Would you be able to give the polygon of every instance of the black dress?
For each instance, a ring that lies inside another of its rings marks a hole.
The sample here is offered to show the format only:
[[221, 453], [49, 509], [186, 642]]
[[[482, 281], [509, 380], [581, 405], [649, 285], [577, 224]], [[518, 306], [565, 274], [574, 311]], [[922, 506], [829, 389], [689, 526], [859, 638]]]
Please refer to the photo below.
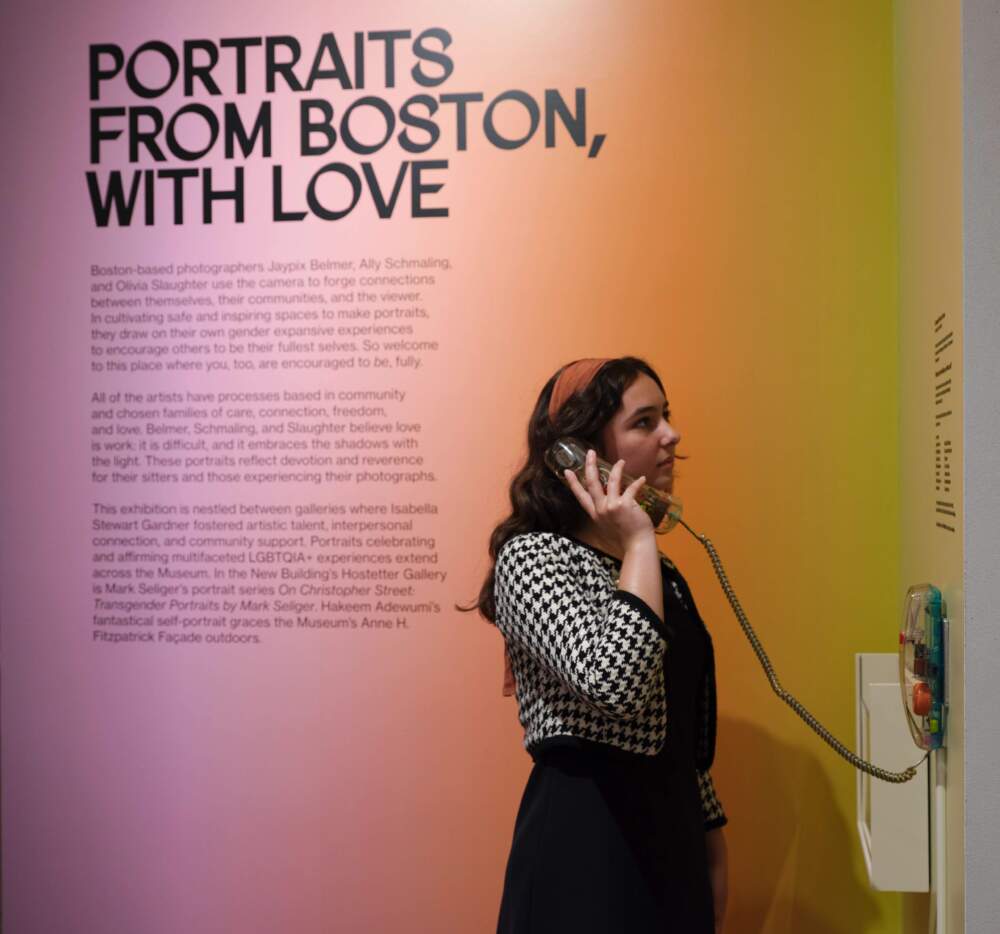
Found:
[[497, 934], [714, 934], [712, 894], [707, 865], [704, 822], [695, 761], [697, 696], [710, 647], [703, 623], [687, 612], [679, 594], [687, 588], [677, 572], [663, 564], [664, 610], [676, 624], [676, 633], [663, 659], [669, 718], [666, 742], [660, 754], [649, 756], [574, 737], [533, 755], [534, 763], [518, 810], [499, 913]]

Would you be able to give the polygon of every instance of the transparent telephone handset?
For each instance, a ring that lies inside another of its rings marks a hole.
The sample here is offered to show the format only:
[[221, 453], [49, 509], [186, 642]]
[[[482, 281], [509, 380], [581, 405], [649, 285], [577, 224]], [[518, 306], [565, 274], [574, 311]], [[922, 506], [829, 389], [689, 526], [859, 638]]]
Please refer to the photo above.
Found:
[[[676, 526], [682, 514], [682, 504], [679, 499], [656, 489], [645, 483], [636, 494], [636, 501], [649, 515], [657, 534], [665, 534]], [[571, 437], [563, 437], [552, 444], [545, 453], [545, 462], [560, 479], [564, 479], [562, 470], [569, 469], [574, 472], [582, 484], [587, 484], [584, 472], [587, 450], [593, 446]], [[598, 456], [597, 467], [602, 486], [606, 487], [612, 465]], [[623, 472], [619, 489], [623, 490], [637, 478]]]

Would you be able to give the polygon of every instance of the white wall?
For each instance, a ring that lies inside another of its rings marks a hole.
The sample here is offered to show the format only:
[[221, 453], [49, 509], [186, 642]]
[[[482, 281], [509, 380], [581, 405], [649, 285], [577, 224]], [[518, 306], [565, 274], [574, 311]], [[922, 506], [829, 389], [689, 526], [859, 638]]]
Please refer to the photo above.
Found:
[[1000, 3], [995, 0], [968, 0], [963, 4], [964, 144], [965, 438], [965, 655], [966, 659], [965, 826], [966, 931], [973, 934], [995, 933], [1000, 915], [1000, 769], [1000, 706], [997, 695], [997, 674], [1000, 669], [1000, 385], [1000, 319], [997, 306], [1000, 295]]

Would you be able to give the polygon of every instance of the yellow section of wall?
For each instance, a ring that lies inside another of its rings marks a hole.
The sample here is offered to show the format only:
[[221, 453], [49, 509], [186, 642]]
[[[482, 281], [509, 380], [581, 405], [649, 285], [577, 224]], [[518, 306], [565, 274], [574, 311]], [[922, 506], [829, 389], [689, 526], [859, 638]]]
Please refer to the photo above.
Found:
[[[962, 168], [962, 39], [960, 3], [898, 3], [895, 8], [897, 108], [899, 163], [899, 213], [902, 544], [900, 594], [909, 584], [930, 581], [942, 589], [951, 623], [947, 677], [950, 697], [947, 762], [947, 933], [963, 931], [964, 711], [962, 686], [964, 632], [962, 527], [962, 325], [963, 307]], [[929, 898], [906, 895], [904, 930], [908, 934], [928, 931]]]
[[[670, 275], [690, 324], [684, 347], [665, 349], [678, 416], [691, 455], [679, 485], [693, 527], [711, 536], [784, 684], [848, 745], [854, 745], [853, 653], [894, 650], [899, 608], [898, 353], [891, 7], [887, 4], [713, 4], [685, 23], [700, 60], [689, 70], [706, 81], [689, 85], [686, 105], [673, 103], [689, 120], [674, 203], [690, 230]], [[664, 546], [688, 575], [718, 647], [721, 704], [717, 782], [731, 818], [732, 898], [728, 930], [739, 932], [898, 932], [901, 924], [902, 896], [874, 891], [868, 884], [855, 827], [855, 774], [771, 693], [697, 544], [675, 535]]]

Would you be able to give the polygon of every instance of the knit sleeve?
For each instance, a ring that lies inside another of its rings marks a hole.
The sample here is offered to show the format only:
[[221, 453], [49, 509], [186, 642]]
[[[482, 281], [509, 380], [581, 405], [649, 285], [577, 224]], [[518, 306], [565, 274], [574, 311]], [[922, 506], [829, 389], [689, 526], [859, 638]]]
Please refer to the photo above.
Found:
[[540, 533], [517, 536], [506, 543], [498, 555], [495, 567], [496, 623], [505, 639], [515, 644], [566, 685], [578, 697], [607, 717], [622, 720], [634, 719], [645, 708], [650, 691], [661, 676], [668, 629], [643, 599], [619, 588], [608, 597], [600, 592], [601, 584], [594, 571], [584, 566], [556, 540]]
[[724, 826], [728, 823], [728, 819], [716, 794], [709, 770], [697, 772], [705, 830], [709, 830]]

